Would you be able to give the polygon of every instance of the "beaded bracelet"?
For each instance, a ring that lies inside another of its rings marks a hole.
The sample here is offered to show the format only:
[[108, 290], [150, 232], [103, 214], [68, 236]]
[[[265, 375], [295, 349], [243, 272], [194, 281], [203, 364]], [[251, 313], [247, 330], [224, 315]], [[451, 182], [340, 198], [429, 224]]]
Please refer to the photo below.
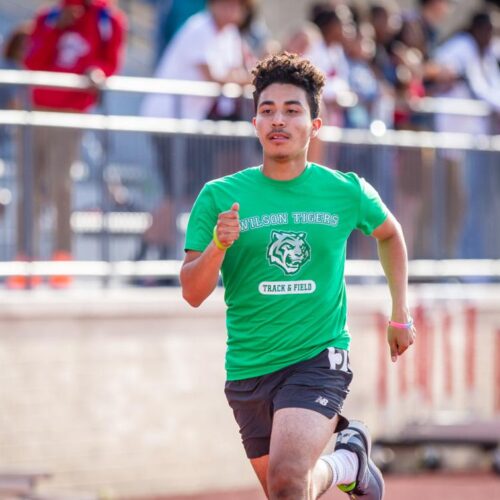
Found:
[[401, 323], [390, 320], [388, 322], [389, 326], [400, 329], [410, 329], [413, 325], [414, 323], [413, 318], [409, 318], [411, 319], [406, 323]]
[[225, 251], [232, 245], [227, 245], [222, 244], [218, 238], [217, 233], [217, 226], [214, 226], [213, 233], [213, 240], [217, 248], [221, 250]]

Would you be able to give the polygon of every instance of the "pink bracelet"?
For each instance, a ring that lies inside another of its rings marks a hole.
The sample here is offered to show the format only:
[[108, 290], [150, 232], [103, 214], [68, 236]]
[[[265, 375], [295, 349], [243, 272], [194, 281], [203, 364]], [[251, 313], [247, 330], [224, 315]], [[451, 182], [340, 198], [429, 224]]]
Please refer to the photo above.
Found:
[[409, 318], [411, 319], [406, 323], [401, 323], [390, 320], [388, 322], [389, 326], [400, 329], [409, 329], [413, 326], [414, 322], [413, 323], [413, 318]]

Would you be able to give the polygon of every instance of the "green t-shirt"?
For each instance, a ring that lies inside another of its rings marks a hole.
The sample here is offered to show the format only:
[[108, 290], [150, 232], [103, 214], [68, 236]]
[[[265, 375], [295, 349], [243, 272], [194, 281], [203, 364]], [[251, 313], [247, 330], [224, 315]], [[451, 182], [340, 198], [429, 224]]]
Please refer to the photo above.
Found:
[[289, 181], [278, 181], [266, 177], [257, 166], [207, 183], [199, 194], [190, 214], [185, 249], [203, 252], [211, 241], [213, 230], [219, 213], [229, 210], [234, 202], [240, 203], [240, 237], [227, 251], [221, 268], [227, 308], [227, 340], [226, 367], [228, 380], [239, 380], [270, 373], [300, 361], [312, 358], [329, 346], [348, 350], [350, 339], [346, 324], [347, 311], [344, 272], [347, 239], [354, 228], [369, 234], [386, 219], [388, 211], [373, 187], [354, 173], [344, 173], [309, 163], [301, 175]]

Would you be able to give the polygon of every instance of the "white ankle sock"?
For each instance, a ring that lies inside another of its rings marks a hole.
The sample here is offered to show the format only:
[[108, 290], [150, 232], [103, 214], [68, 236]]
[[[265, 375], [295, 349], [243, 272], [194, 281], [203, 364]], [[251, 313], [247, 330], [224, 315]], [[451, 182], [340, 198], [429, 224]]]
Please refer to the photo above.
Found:
[[341, 484], [350, 484], [356, 481], [359, 465], [359, 459], [355, 453], [344, 449], [340, 449], [330, 454], [319, 457], [328, 464], [332, 471], [332, 482], [330, 486]]

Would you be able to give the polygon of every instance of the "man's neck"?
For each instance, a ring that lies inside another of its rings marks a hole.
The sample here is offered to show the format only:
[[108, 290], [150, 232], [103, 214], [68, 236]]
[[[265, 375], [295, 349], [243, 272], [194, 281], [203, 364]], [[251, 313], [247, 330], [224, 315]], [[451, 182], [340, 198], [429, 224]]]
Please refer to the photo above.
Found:
[[262, 172], [265, 176], [275, 180], [280, 180], [282, 181], [291, 180], [299, 176], [303, 173], [307, 166], [306, 158], [301, 156], [300, 158], [290, 160], [290, 159], [284, 160], [282, 161], [278, 159], [264, 157]]

